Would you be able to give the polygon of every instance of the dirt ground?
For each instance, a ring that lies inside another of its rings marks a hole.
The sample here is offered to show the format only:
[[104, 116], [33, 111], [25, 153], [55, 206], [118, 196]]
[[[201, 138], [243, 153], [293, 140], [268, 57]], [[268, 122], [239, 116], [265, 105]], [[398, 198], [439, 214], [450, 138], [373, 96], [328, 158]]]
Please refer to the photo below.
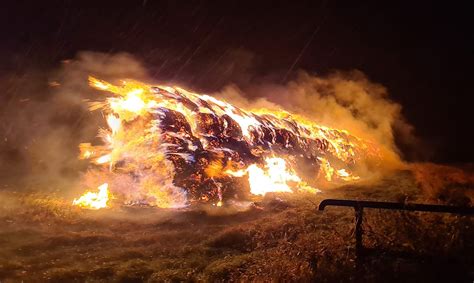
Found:
[[70, 206], [70, 200], [54, 195], [6, 191], [0, 192], [0, 282], [94, 282], [255, 281], [342, 282], [351, 281], [378, 282], [412, 281], [425, 282], [459, 280], [471, 283], [474, 278], [474, 218], [467, 216], [375, 210], [366, 210], [364, 218], [364, 245], [379, 251], [376, 255], [363, 257], [357, 269], [354, 248], [354, 211], [349, 208], [329, 207], [323, 212], [315, 210], [322, 199], [333, 198], [441, 203], [421, 191], [410, 172], [399, 172], [370, 185], [359, 184], [332, 189], [319, 194], [291, 194], [269, 195], [245, 208], [196, 207], [183, 209], [161, 209], [146, 207], [116, 207], [97, 211], [84, 210]]

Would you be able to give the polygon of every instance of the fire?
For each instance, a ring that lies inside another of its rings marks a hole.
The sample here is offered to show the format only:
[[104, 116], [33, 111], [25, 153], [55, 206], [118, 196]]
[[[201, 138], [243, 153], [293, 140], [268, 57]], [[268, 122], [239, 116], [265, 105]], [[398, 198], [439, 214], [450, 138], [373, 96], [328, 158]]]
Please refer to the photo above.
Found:
[[297, 175], [288, 171], [286, 167], [286, 162], [281, 158], [274, 157], [276, 158], [269, 158], [265, 159], [265, 170], [254, 164], [247, 168], [248, 172], [249, 181], [252, 194], [259, 195], [264, 195], [268, 192], [293, 192], [290, 188], [288, 184], [290, 182], [300, 182], [301, 180]]
[[139, 90], [133, 90], [127, 94], [126, 98], [116, 100], [111, 102], [111, 108], [115, 111], [117, 112], [122, 111], [128, 111], [133, 113], [138, 114], [144, 109], [146, 105], [144, 101], [138, 96], [143, 92]]
[[98, 158], [97, 158], [95, 162], [98, 164], [103, 164], [107, 163], [111, 161], [111, 155], [109, 154], [107, 154], [102, 156]]
[[287, 167], [287, 163], [283, 158], [277, 157], [265, 158], [265, 165], [262, 167], [254, 163], [244, 170], [240, 170], [236, 171], [228, 170], [225, 171], [226, 174], [236, 177], [248, 176], [248, 179], [250, 187], [250, 192], [255, 195], [260, 195], [262, 196], [269, 192], [282, 192], [293, 193], [294, 190], [315, 193], [320, 192], [320, 190], [312, 187], [303, 182], [294, 171]]
[[119, 130], [121, 125], [121, 119], [111, 114], [107, 116], [107, 123], [109, 127], [111, 130], [112, 135], [114, 135]]
[[87, 192], [80, 197], [81, 198], [75, 199], [73, 201], [73, 205], [76, 205], [84, 208], [93, 209], [98, 209], [107, 207], [107, 203], [109, 200], [110, 194], [108, 190], [108, 185], [109, 184], [105, 183], [98, 187], [98, 191], [97, 193], [91, 192]]
[[[299, 191], [316, 192], [320, 180], [327, 182], [346, 182], [360, 179], [354, 169], [365, 159], [380, 161], [379, 148], [373, 143], [358, 138], [343, 130], [332, 129], [318, 124], [303, 117], [282, 110], [278, 111], [264, 109], [244, 110], [211, 96], [193, 93], [178, 87], [152, 86], [140, 82], [127, 80], [118, 86], [90, 77], [90, 86], [114, 94], [101, 101], [91, 103], [91, 110], [100, 109], [105, 112], [108, 129], [101, 129], [99, 135], [103, 141], [102, 145], [80, 144], [80, 158], [92, 160], [99, 175], [112, 182], [119, 177], [121, 181], [113, 184], [114, 194], [122, 195], [127, 203], [145, 203], [162, 207], [173, 207], [196, 201], [211, 201], [218, 206], [222, 206], [227, 191], [236, 189], [235, 178], [247, 177], [250, 194], [263, 195], [269, 192], [290, 192]], [[97, 194], [87, 193], [88, 198], [97, 199], [102, 190]], [[108, 196], [107, 185], [101, 196]], [[82, 196], [77, 202], [86, 200]], [[120, 189], [120, 183], [126, 184]]]

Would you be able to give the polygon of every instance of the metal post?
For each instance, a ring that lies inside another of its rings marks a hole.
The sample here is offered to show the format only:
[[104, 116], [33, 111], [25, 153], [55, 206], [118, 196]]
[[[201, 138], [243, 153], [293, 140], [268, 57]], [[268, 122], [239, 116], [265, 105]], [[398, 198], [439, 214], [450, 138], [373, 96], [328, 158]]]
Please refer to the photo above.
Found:
[[355, 214], [355, 228], [356, 248], [356, 256], [359, 257], [362, 255], [363, 249], [363, 244], [362, 240], [363, 232], [362, 226], [363, 216], [363, 207], [359, 206], [355, 207], [354, 206]]
[[361, 206], [354, 206], [355, 216], [355, 241], [356, 239], [355, 247], [355, 251], [356, 259], [355, 257], [356, 271], [356, 282], [362, 282], [362, 279], [364, 275], [363, 264], [363, 240], [362, 242], [363, 230], [362, 226], [363, 218], [363, 207]]
[[355, 212], [355, 231], [356, 245], [355, 249], [356, 257], [356, 282], [363, 282], [364, 275], [363, 264], [362, 260], [367, 253], [367, 249], [364, 248], [362, 239], [363, 233], [362, 223], [363, 219], [363, 208], [387, 209], [391, 210], [417, 211], [443, 213], [450, 213], [462, 215], [474, 215], [474, 207], [461, 207], [442, 205], [416, 204], [410, 203], [402, 203], [386, 202], [370, 201], [348, 200], [326, 199], [320, 202], [318, 209], [321, 211], [324, 210], [326, 206], [336, 206], [353, 207]]

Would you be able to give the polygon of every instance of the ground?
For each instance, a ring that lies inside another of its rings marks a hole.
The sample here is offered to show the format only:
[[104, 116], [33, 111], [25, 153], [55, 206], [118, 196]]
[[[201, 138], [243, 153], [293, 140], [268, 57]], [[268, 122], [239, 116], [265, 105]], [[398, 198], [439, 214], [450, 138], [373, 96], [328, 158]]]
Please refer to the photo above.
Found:
[[[473, 217], [437, 214], [374, 210], [367, 210], [364, 217], [364, 246], [379, 249], [379, 254], [362, 258], [358, 269], [354, 249], [354, 211], [349, 208], [329, 207], [324, 211], [316, 211], [318, 203], [326, 198], [363, 199], [386, 201], [400, 201], [440, 203], [417, 185], [411, 172], [400, 171], [371, 184], [359, 184], [330, 189], [318, 194], [293, 194], [269, 195], [246, 209], [209, 207], [197, 207], [182, 209], [161, 209], [145, 207], [115, 207], [97, 211], [84, 210], [70, 206], [70, 200], [54, 195], [6, 191], [0, 192], [0, 282], [152, 282], [175, 281], [319, 281], [323, 282], [354, 281], [444, 281], [463, 280], [470, 283], [474, 278]], [[392, 256], [396, 252], [406, 252], [409, 256]]]

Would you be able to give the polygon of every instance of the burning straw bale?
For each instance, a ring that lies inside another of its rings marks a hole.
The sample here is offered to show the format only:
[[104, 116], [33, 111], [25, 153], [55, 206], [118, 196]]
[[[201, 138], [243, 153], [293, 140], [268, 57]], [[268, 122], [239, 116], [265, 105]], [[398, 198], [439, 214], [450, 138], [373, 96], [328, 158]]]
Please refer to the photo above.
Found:
[[190, 203], [209, 202], [221, 207], [226, 201], [250, 199], [252, 195], [264, 195], [270, 192], [320, 192], [319, 188], [345, 182], [356, 181], [368, 176], [370, 171], [375, 171], [391, 150], [373, 141], [360, 138], [343, 129], [336, 129], [321, 125], [302, 116], [281, 110], [258, 109], [248, 110], [241, 109], [227, 102], [208, 95], [193, 93], [178, 87], [154, 86], [131, 80], [124, 80], [117, 86], [90, 76], [90, 85], [99, 90], [107, 92], [113, 96], [90, 103], [90, 110], [102, 110], [106, 117], [108, 128], [100, 130], [99, 135], [104, 143], [93, 145], [87, 142], [80, 145], [80, 158], [90, 160], [92, 164], [84, 179], [89, 187], [99, 187], [100, 192], [95, 195], [88, 193], [74, 203], [80, 206], [97, 208], [107, 201], [105, 197], [97, 198], [98, 194], [107, 195], [103, 188], [107, 188], [125, 203], [152, 205], [162, 207], [179, 207]]

